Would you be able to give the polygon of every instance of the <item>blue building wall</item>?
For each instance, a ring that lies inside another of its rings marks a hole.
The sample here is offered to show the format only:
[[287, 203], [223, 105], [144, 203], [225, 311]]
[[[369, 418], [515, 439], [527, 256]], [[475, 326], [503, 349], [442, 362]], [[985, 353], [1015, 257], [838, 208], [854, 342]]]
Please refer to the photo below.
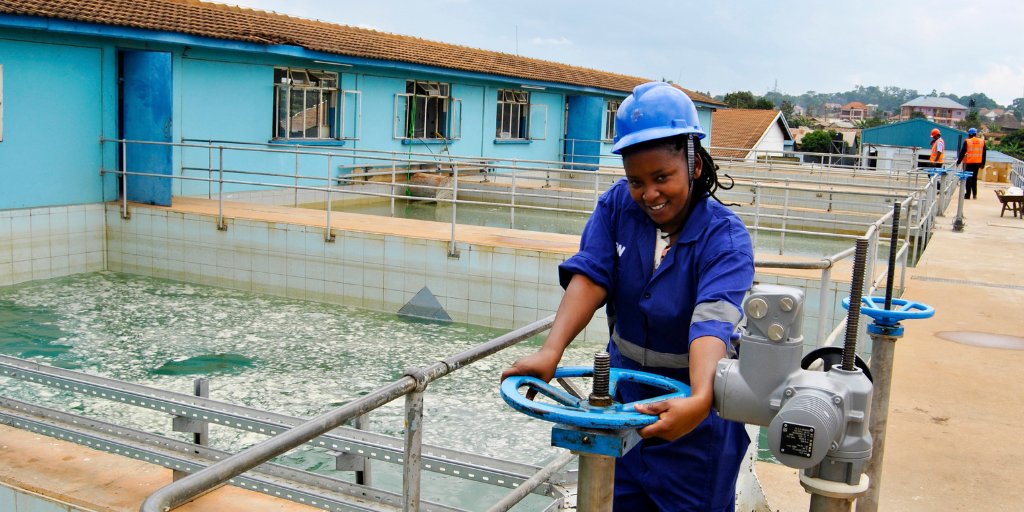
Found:
[[[0, 146], [0, 208], [19, 208], [99, 202], [105, 196], [97, 173], [104, 158], [99, 141], [101, 136], [115, 136], [113, 106], [116, 101], [116, 90], [111, 90], [114, 80], [115, 62], [109, 48], [100, 46], [87, 47], [62, 44], [41, 44], [28, 40], [0, 39], [0, 62], [4, 67], [4, 136]], [[115, 197], [114, 189], [108, 185], [107, 198]]]
[[[117, 198], [117, 177], [98, 178], [99, 169], [117, 170], [121, 150], [112, 143], [100, 146], [100, 138], [118, 138], [117, 52], [128, 48], [167, 51], [172, 54], [172, 140], [186, 143], [191, 140], [243, 142], [254, 148], [268, 149], [272, 140], [274, 66], [303, 67], [338, 72], [343, 89], [360, 91], [361, 104], [358, 140], [332, 141], [334, 147], [376, 150], [401, 154], [420, 153], [440, 158], [443, 147], [439, 142], [405, 141], [395, 138], [395, 94], [404, 93], [407, 78], [451, 83], [452, 96], [461, 100], [462, 117], [461, 139], [450, 141], [448, 151], [454, 155], [558, 161], [562, 155], [565, 104], [568, 96], [589, 96], [601, 112], [593, 118], [592, 139], [602, 138], [607, 92], [556, 84], [540, 84], [541, 90], [531, 90], [531, 103], [546, 106], [546, 123], [535, 122], [533, 137], [542, 140], [504, 141], [495, 138], [498, 88], [520, 89], [521, 80], [426, 68], [422, 66], [351, 59], [358, 64], [348, 67], [313, 62], [330, 56], [289, 47], [272, 47], [65, 22], [0, 16], [0, 60], [4, 65], [4, 141], [0, 143], [0, 209], [88, 203]], [[292, 154], [176, 147], [171, 158], [175, 175], [201, 179], [216, 178], [221, 167], [229, 178], [292, 185], [295, 173], [317, 177], [299, 183], [321, 187], [325, 179], [346, 165], [375, 163], [366, 159], [356, 162], [350, 157], [298, 156]], [[216, 195], [217, 187], [204, 181], [175, 180], [173, 195]], [[282, 176], [245, 177], [231, 172], [237, 170], [258, 171]], [[710, 126], [710, 110], [699, 105], [702, 122]], [[599, 154], [609, 155], [611, 144], [598, 144]], [[250, 185], [225, 186], [225, 191], [255, 188]], [[324, 150], [300, 146], [301, 151]]]

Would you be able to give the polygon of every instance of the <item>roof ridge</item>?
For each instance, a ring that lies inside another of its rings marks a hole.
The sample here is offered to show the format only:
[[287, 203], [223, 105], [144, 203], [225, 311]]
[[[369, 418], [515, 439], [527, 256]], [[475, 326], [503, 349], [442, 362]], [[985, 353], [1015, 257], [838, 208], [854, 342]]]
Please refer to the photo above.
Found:
[[[651, 79], [548, 60], [444, 42], [341, 23], [301, 17], [214, 1], [194, 0], [77, 0], [72, 2], [58, 0], [0, 1], [0, 13], [62, 19], [87, 23], [180, 33], [196, 36], [261, 44], [297, 46], [308, 50], [377, 61], [405, 62], [433, 67], [527, 80], [601, 89], [628, 94], [636, 86]], [[716, 106], [725, 104], [703, 94], [675, 85], [694, 100]]]
[[[414, 41], [446, 47], [466, 49], [488, 53], [496, 56], [507, 57], [541, 63], [562, 66], [572, 69], [587, 71], [594, 71], [626, 79], [650, 80], [649, 78], [602, 70], [555, 61], [466, 45], [457, 44], [425, 38], [417, 36], [392, 32], [342, 23], [301, 17], [287, 14], [214, 1], [194, 0], [152, 0], [172, 2], [200, 7], [209, 7], [238, 12], [247, 11], [260, 14], [281, 17], [295, 21], [319, 24], [334, 28], [338, 28]], [[674, 84], [688, 94], [705, 97], [708, 103], [718, 103], [718, 101], [703, 94]]]

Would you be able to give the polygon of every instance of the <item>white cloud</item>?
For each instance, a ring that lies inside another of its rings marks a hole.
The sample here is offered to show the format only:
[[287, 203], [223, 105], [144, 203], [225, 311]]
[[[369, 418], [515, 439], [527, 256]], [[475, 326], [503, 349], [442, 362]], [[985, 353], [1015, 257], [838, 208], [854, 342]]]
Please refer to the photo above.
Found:
[[1009, 104], [1014, 98], [1024, 97], [1024, 65], [1017, 63], [1012, 64], [998, 63], [991, 63], [971, 81], [972, 90], [982, 91], [1001, 104]]
[[538, 45], [571, 45], [574, 43], [566, 37], [562, 36], [562, 37], [553, 38], [549, 38], [535, 37], [530, 40], [531, 44]]

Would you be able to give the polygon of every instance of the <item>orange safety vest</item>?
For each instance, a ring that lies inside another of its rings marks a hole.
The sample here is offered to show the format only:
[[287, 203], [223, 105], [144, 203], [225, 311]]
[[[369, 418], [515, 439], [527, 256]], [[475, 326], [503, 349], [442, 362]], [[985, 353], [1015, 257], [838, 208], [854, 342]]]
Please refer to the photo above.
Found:
[[932, 142], [931, 153], [929, 161], [938, 163], [942, 163], [945, 151], [944, 140], [940, 137]]
[[982, 162], [985, 149], [983, 140], [977, 137], [973, 137], [966, 140], [967, 150], [965, 155], [964, 162], [968, 164], [979, 164]]

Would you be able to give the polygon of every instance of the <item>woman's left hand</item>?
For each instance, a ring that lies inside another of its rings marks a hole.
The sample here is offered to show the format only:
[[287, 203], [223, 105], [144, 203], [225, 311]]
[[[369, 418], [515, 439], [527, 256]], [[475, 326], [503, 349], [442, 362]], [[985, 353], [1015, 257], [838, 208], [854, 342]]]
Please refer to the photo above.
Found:
[[635, 409], [640, 413], [660, 416], [658, 421], [640, 430], [639, 434], [644, 438], [657, 437], [669, 441], [673, 441], [693, 430], [706, 418], [710, 411], [710, 405], [706, 400], [696, 397], [689, 397], [685, 398], [675, 398], [658, 402], [636, 405]]

